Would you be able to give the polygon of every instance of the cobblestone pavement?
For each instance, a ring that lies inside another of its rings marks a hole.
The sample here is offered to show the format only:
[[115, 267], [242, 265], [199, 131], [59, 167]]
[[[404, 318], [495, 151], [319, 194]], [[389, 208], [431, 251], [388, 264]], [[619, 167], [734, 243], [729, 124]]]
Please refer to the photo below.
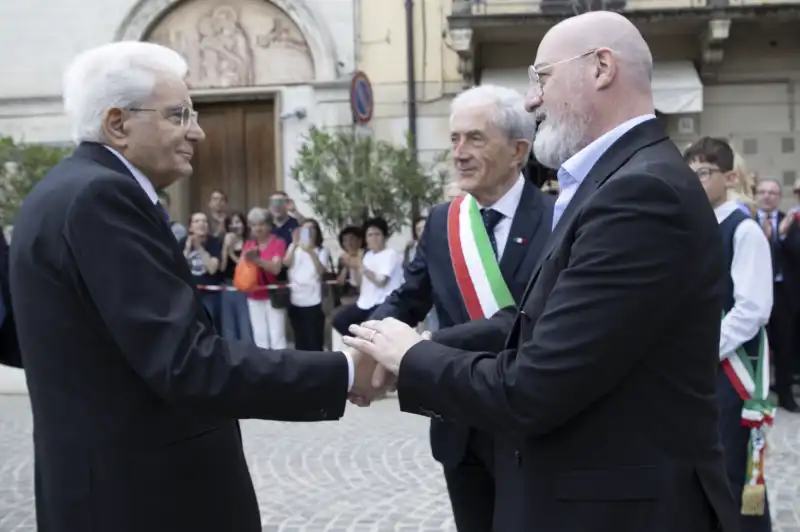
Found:
[[[303, 532], [434, 531], [454, 531], [454, 527], [439, 467], [430, 457], [427, 439], [427, 420], [398, 412], [396, 400], [388, 399], [366, 409], [349, 407], [344, 419], [338, 423], [294, 424], [254, 421], [244, 421], [243, 426], [246, 448], [260, 503], [265, 531]], [[0, 532], [34, 532], [31, 443], [31, 422], [27, 398], [23, 396], [0, 396]], [[769, 468], [774, 532], [800, 532], [800, 416], [780, 412], [772, 438], [771, 458]]]

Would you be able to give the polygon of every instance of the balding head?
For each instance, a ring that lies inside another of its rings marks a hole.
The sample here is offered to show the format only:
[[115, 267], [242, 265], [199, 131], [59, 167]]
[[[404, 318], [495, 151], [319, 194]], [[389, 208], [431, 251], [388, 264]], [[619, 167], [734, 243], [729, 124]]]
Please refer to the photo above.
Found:
[[562, 52], [569, 49], [571, 55], [581, 54], [590, 50], [610, 50], [613, 57], [619, 63], [617, 75], [620, 83], [631, 83], [637, 88], [649, 92], [653, 65], [652, 56], [648, 46], [638, 29], [625, 17], [614, 12], [596, 11], [569, 18], [554, 26], [544, 37], [539, 48], [540, 54]]
[[611, 129], [636, 116], [654, 113], [651, 88], [652, 58], [649, 48], [640, 33], [632, 23], [618, 13], [597, 11], [566, 19], [549, 30], [540, 43], [533, 68], [531, 87], [527, 99], [527, 109], [536, 113], [541, 125], [534, 144], [534, 151], [538, 161], [555, 169], [581, 149]]

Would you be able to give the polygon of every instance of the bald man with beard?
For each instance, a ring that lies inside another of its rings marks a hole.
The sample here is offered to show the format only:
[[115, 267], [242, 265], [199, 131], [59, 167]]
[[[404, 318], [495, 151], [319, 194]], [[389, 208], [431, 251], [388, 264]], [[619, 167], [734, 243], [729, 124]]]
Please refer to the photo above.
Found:
[[[346, 343], [370, 355], [396, 377], [401, 410], [495, 432], [495, 467], [498, 507], [494, 532], [738, 532], [737, 509], [725, 474], [715, 398], [723, 295], [719, 281], [726, 273], [716, 219], [701, 184], [656, 120], [651, 89], [652, 56], [641, 34], [625, 17], [609, 12], [593, 12], [564, 20], [544, 36], [531, 69], [527, 106], [540, 123], [533, 147], [537, 161], [557, 171], [561, 191], [555, 206], [554, 231], [517, 311], [506, 309], [486, 319], [439, 331], [428, 341], [404, 324], [388, 318], [354, 327]], [[469, 351], [498, 335], [507, 339], [501, 353]]]

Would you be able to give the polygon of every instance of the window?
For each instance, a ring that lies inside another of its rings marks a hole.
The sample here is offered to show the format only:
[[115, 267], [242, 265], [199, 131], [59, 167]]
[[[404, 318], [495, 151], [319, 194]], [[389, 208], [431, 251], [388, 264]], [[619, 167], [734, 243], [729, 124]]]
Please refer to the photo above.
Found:
[[783, 185], [789, 187], [793, 187], [797, 177], [796, 171], [791, 170], [783, 172]]
[[744, 139], [743, 144], [743, 153], [746, 155], [752, 155], [758, 153], [758, 144], [756, 139]]
[[795, 139], [792, 137], [783, 137], [782, 140], [782, 153], [786, 154], [795, 153]]

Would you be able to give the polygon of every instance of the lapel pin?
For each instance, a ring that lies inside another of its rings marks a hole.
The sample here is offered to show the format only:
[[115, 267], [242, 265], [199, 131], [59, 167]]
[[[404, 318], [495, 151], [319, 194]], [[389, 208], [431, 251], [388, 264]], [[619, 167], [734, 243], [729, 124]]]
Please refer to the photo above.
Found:
[[516, 243], [519, 244], [525, 244], [525, 239], [524, 239], [520, 237], [516, 237], [512, 240]]

